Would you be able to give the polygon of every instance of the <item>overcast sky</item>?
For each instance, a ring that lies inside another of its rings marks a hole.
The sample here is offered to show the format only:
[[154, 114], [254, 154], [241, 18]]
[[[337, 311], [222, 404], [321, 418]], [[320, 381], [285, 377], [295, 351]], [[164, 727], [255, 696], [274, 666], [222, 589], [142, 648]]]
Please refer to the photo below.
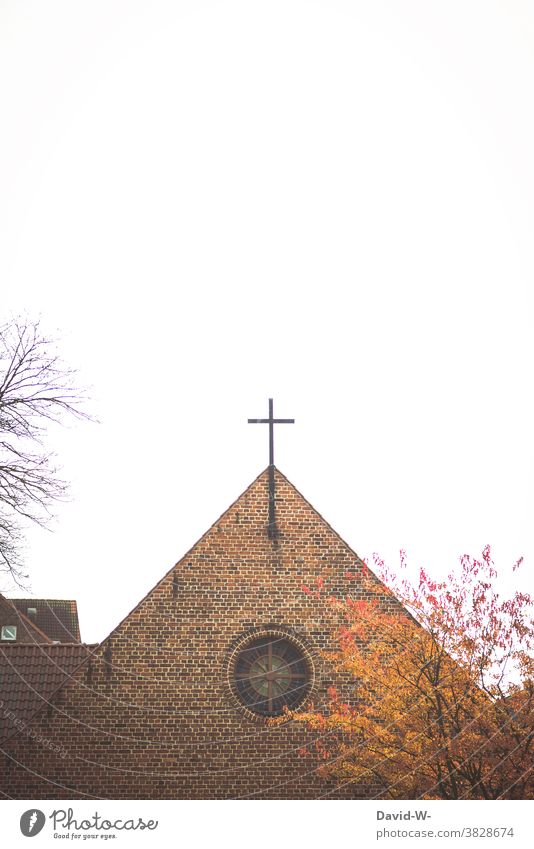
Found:
[[[78, 599], [84, 640], [101, 640], [268, 464], [266, 428], [247, 426], [247, 417], [265, 416], [270, 395], [277, 415], [297, 420], [277, 432], [275, 463], [363, 558], [377, 551], [394, 565], [404, 547], [411, 563], [440, 576], [465, 552], [476, 554], [489, 542], [510, 586], [534, 589], [534, 337], [533, 332], [534, 226], [534, 6], [527, 0], [437, 2], [398, 0], [229, 0], [0, 2], [0, 233], [1, 318], [41, 315], [45, 330], [60, 337], [62, 355], [91, 389], [90, 411], [101, 420], [49, 434], [72, 486], [70, 503], [59, 508], [53, 534], [34, 528], [28, 534], [27, 562], [35, 596]], [[526, 565], [512, 576], [511, 565], [522, 554]]]

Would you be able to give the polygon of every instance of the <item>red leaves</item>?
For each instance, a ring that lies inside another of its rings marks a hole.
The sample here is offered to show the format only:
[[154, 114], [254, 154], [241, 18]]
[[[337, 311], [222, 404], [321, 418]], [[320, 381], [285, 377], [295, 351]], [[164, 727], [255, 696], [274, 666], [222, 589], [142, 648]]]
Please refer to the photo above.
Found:
[[[510, 599], [502, 599], [497, 592], [490, 546], [485, 546], [478, 559], [465, 554], [460, 559], [460, 567], [444, 580], [432, 580], [424, 568], [418, 571], [414, 583], [388, 569], [379, 555], [374, 556], [384, 588], [369, 570], [344, 573], [345, 580], [353, 581], [346, 598], [337, 598], [330, 611], [347, 624], [337, 629], [338, 651], [324, 656], [352, 679], [350, 704], [345, 703], [347, 680], [340, 691], [329, 686], [325, 704], [294, 718], [322, 736], [307, 747], [319, 762], [318, 774], [347, 780], [347, 776], [371, 782], [377, 769], [399, 798], [436, 798], [440, 793], [433, 776], [437, 770], [448, 781], [442, 753], [446, 747], [455, 761], [454, 782], [443, 792], [469, 798], [480, 798], [479, 771], [495, 797], [517, 787], [531, 772], [532, 754], [529, 745], [534, 725], [534, 643], [533, 600], [528, 594], [516, 592]], [[318, 578], [302, 589], [325, 605], [333, 597], [324, 592], [324, 579]], [[514, 702], [510, 708], [510, 681], [517, 677], [516, 691], [529, 706], [519, 715]], [[406, 553], [401, 551], [401, 567], [406, 569]], [[534, 775], [529, 786], [534, 797]]]
[[355, 638], [357, 635], [357, 633], [353, 633], [345, 630], [345, 634], [339, 634], [339, 638], [340, 648], [345, 657], [352, 651], [355, 645]]
[[516, 562], [513, 566], [513, 571], [514, 571], [520, 567], [523, 562], [524, 558], [521, 556]]
[[328, 750], [320, 740], [316, 740], [314, 745], [317, 756], [322, 760], [328, 760], [330, 756]]
[[315, 580], [315, 590], [306, 585], [301, 585], [301, 589], [305, 594], [314, 598], [319, 599], [323, 591], [325, 586], [325, 582], [323, 576], [318, 576]]

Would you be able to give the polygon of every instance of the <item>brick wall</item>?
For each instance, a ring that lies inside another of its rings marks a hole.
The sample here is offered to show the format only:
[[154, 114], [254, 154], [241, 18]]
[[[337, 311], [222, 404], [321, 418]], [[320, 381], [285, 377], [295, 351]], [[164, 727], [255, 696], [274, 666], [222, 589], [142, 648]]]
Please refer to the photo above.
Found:
[[[239, 705], [228, 683], [227, 666], [234, 646], [243, 634], [271, 632], [293, 635], [311, 657], [314, 669], [313, 702], [321, 703], [331, 682], [344, 689], [347, 683], [338, 679], [319, 653], [334, 647], [332, 622], [322, 603], [301, 590], [323, 575], [331, 593], [346, 593], [345, 571], [358, 571], [360, 560], [278, 470], [276, 474], [277, 515], [280, 537], [275, 544], [267, 535], [268, 476], [265, 471], [114, 631], [56, 695], [51, 705], [34, 716], [33, 728], [47, 746], [20, 732], [6, 744], [0, 785], [9, 796], [23, 798], [271, 798], [317, 798], [334, 789], [316, 776], [314, 758], [301, 756], [299, 750], [312, 736], [298, 723], [271, 727], [265, 719], [255, 718]], [[354, 798], [361, 790], [351, 785], [337, 791], [328, 798]], [[357, 594], [357, 582], [351, 582], [351, 592]]]

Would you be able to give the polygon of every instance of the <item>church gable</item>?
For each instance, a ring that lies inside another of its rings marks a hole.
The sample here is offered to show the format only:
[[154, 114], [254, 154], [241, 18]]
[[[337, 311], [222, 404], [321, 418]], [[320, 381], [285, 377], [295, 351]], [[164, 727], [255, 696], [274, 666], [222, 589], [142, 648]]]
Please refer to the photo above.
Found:
[[[331, 594], [345, 594], [347, 587], [344, 574], [358, 572], [362, 564], [358, 557], [282, 474], [276, 469], [276, 493], [279, 536], [274, 542], [268, 535], [268, 470], [264, 471], [112, 633], [104, 643], [109, 655], [116, 658], [118, 650], [127, 651], [133, 640], [137, 645], [137, 656], [148, 664], [155, 647], [170, 660], [173, 674], [185, 681], [192, 665], [191, 654], [195, 655], [195, 676], [214, 682], [209, 698], [225, 699], [225, 657], [243, 636], [282, 627], [294, 635], [305, 634], [313, 653], [318, 654], [313, 640], [326, 641], [326, 628], [334, 628], [334, 621], [326, 622], [323, 602], [306, 594], [303, 588], [321, 578]], [[192, 691], [185, 689], [176, 698], [189, 699]], [[206, 696], [198, 692], [201, 702]]]
[[[302, 589], [322, 577], [330, 595], [346, 592], [345, 572], [358, 573], [362, 562], [280, 472], [275, 470], [277, 535], [273, 538], [269, 528], [269, 473], [266, 469], [103, 642], [52, 699], [52, 708], [40, 711], [33, 720], [41, 736], [65, 748], [69, 755], [62, 760], [21, 733], [6, 748], [12, 783], [18, 783], [22, 795], [75, 797], [79, 794], [108, 798], [315, 798], [325, 789], [308, 762], [297, 753], [309, 737], [302, 725], [290, 722], [273, 727], [268, 717], [283, 715], [283, 707], [322, 701], [330, 684], [345, 685], [324, 661], [321, 652], [334, 648], [334, 622], [321, 600]], [[31, 763], [31, 774], [15, 765]], [[354, 788], [345, 788], [341, 795], [354, 795]]]

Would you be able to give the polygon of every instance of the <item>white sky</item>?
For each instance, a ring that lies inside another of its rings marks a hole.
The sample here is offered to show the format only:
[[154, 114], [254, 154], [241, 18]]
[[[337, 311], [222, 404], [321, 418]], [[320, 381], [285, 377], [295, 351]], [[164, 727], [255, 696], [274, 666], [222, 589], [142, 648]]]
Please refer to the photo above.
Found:
[[[533, 226], [534, 222], [534, 5], [526, 0], [437, 2], [384, 0], [155, 1], [111, 0], [0, 1], [0, 267], [2, 319], [25, 310], [59, 335], [64, 358], [92, 388], [91, 410], [101, 421], [50, 434], [72, 486], [72, 501], [59, 509], [54, 534], [32, 528], [28, 536], [28, 563], [35, 595], [78, 599], [84, 640], [102, 639], [267, 465], [267, 428], [247, 426], [246, 418], [264, 416], [272, 394], [277, 415], [296, 418], [296, 426], [277, 428], [275, 463], [362, 557], [378, 551], [394, 565], [403, 546], [413, 564], [443, 575], [464, 551], [477, 554], [488, 541], [511, 585], [534, 590]], [[511, 564], [522, 554], [526, 565], [511, 577]]]

